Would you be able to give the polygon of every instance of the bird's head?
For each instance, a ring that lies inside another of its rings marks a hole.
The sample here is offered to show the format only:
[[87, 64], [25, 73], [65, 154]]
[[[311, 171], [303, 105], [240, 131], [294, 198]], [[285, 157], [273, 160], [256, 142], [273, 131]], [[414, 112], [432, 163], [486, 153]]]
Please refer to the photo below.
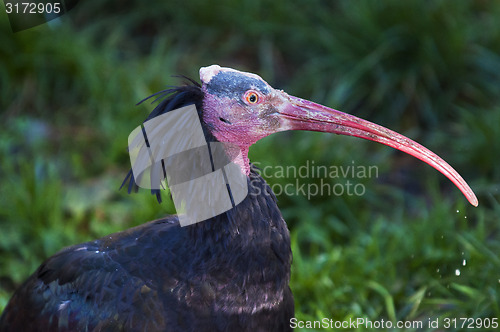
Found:
[[242, 168], [243, 172], [249, 173], [248, 149], [253, 143], [273, 133], [289, 130], [304, 130], [326, 132], [358, 137], [378, 142], [395, 148], [416, 157], [427, 163], [448, 177], [462, 192], [473, 206], [478, 206], [478, 201], [472, 190], [459, 174], [441, 158], [423, 146], [404, 136], [381, 126], [348, 114], [302, 99], [289, 95], [283, 91], [274, 89], [258, 75], [213, 65], [200, 69], [200, 77], [204, 96], [203, 101], [203, 121], [211, 133], [218, 141], [238, 146], [241, 153], [235, 160]]
[[204, 105], [203, 120], [215, 137], [221, 142], [235, 144], [242, 148], [246, 149], [260, 139], [276, 132], [283, 130], [279, 111], [277, 107], [284, 105], [287, 101], [285, 92], [275, 90], [259, 76], [255, 74], [242, 72], [229, 68], [223, 68], [217, 65], [200, 68], [200, 75], [204, 97]]

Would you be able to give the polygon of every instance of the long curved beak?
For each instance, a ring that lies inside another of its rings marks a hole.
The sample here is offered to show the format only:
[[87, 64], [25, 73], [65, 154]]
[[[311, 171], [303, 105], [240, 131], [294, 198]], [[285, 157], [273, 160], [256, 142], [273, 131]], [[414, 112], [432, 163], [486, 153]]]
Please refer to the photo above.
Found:
[[478, 206], [478, 201], [473, 191], [461, 176], [447, 163], [441, 158], [430, 150], [410, 139], [398, 133], [386, 128], [354, 116], [324, 106], [316, 103], [292, 96], [286, 94], [288, 101], [283, 103], [278, 111], [282, 120], [282, 130], [303, 130], [325, 132], [358, 137], [384, 144], [409, 154], [427, 163], [439, 171], [447, 177], [458, 187], [473, 206]]

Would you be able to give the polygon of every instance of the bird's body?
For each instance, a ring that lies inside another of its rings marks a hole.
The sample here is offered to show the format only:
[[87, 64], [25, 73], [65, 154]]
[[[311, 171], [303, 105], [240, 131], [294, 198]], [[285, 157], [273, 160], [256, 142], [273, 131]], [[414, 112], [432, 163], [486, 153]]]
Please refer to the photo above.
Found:
[[[272, 88], [259, 76], [213, 65], [200, 70], [201, 86], [196, 83], [164, 91], [171, 96], [158, 105], [147, 120], [190, 104], [196, 105], [206, 141], [228, 143], [239, 148], [239, 152], [225, 151], [247, 179], [248, 193], [243, 201], [231, 209], [210, 219], [185, 227], [180, 227], [176, 216], [152, 222], [90, 242], [67, 248], [48, 259], [35, 272], [14, 294], [0, 319], [0, 331], [290, 331], [290, 320], [294, 315], [294, 304], [289, 285], [292, 256], [289, 233], [270, 188], [247, 160], [249, 146], [265, 136], [283, 130], [314, 130], [361, 137], [391, 146], [420, 158], [442, 172], [458, 186], [473, 205], [477, 205], [477, 199], [460, 175], [435, 154], [404, 136], [369, 122], [287, 94]], [[129, 172], [130, 190], [136, 185], [134, 177]]]
[[[292, 294], [289, 287], [291, 256], [289, 233], [270, 188], [256, 172], [252, 171], [249, 178], [252, 182], [249, 195], [235, 208], [210, 220], [180, 228], [176, 216], [152, 222], [90, 242], [66, 248], [44, 262], [15, 294], [1, 321], [0, 331], [257, 331], [287, 331], [294, 311]], [[262, 190], [266, 195], [255, 195], [257, 190]], [[15, 302], [23, 305], [12, 306]]]

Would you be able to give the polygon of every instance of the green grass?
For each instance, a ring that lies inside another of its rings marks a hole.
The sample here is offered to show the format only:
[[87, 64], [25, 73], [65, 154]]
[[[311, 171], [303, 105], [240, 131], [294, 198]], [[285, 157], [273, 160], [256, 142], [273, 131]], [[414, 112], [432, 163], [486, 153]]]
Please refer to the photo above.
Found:
[[302, 132], [282, 133], [266, 138], [253, 147], [249, 156], [262, 167], [314, 164], [330, 166], [377, 166], [379, 178], [299, 178], [268, 176], [267, 181], [276, 188], [290, 183], [310, 185], [344, 183], [349, 179], [365, 188], [363, 196], [278, 195], [279, 205], [291, 229], [294, 258], [291, 286], [295, 297], [297, 318], [305, 320], [364, 318], [373, 320], [422, 320], [461, 317], [500, 317], [500, 174], [497, 162], [500, 151], [500, 96], [497, 91], [500, 81], [500, 5], [496, 2], [457, 2], [439, 1], [423, 4], [418, 1], [341, 1], [330, 5], [320, 1], [222, 1], [216, 4], [198, 0], [183, 3], [130, 1], [127, 12], [111, 2], [89, 1], [80, 4], [55, 27], [42, 26], [12, 35], [5, 14], [0, 14], [0, 87], [0, 312], [13, 292], [42, 261], [65, 246], [97, 238], [173, 212], [172, 204], [159, 204], [146, 190], [132, 196], [117, 190], [128, 169], [127, 136], [146, 116], [153, 106], [136, 102], [178, 80], [169, 76], [181, 73], [196, 78], [199, 67], [214, 63], [257, 72], [271, 84], [290, 93], [362, 116], [410, 136], [441, 155], [463, 175], [479, 197], [479, 208], [471, 207], [457, 189], [443, 176], [421, 162], [374, 143], [348, 137]]

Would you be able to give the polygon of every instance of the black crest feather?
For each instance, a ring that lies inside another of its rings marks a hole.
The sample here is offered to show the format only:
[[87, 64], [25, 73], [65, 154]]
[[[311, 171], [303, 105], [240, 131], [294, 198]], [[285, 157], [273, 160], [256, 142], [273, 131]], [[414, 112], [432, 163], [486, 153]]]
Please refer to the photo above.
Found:
[[[203, 96], [203, 92], [199, 83], [192, 79], [182, 75], [175, 77], [180, 77], [187, 80], [186, 84], [178, 87], [171, 87], [165, 90], [156, 93], [140, 101], [137, 105], [153, 98], [155, 98], [151, 103], [159, 102], [152, 112], [147, 117], [144, 122], [171, 111], [186, 106], [194, 104], [196, 107], [201, 120], [202, 122]], [[131, 168], [120, 186], [120, 190], [123, 186], [128, 186], [128, 193], [137, 192], [139, 188], [135, 180], [135, 179]], [[159, 203], [162, 201], [161, 197], [160, 190], [152, 188], [151, 193], [156, 196]], [[205, 126], [202, 125], [207, 141], [212, 141], [213, 139], [210, 133], [206, 130]]]

